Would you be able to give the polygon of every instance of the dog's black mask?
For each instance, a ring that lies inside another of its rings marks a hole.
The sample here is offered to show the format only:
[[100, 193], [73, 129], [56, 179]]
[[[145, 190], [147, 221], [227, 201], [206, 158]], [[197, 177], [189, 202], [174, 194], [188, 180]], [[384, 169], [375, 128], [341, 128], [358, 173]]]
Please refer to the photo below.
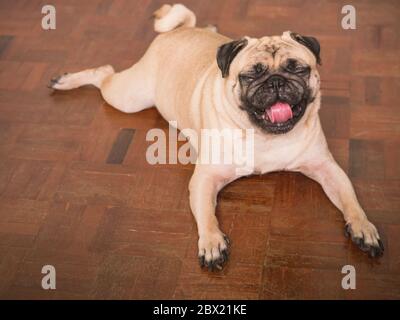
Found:
[[[309, 83], [311, 68], [298, 60], [291, 58], [286, 58], [277, 69], [271, 70], [266, 65], [259, 63], [253, 65], [251, 69], [239, 74], [239, 81], [241, 89], [241, 108], [247, 112], [251, 121], [264, 130], [269, 133], [278, 134], [282, 134], [291, 130], [304, 114], [308, 105], [314, 100]], [[243, 39], [230, 42], [221, 46], [218, 50], [217, 55], [217, 64], [221, 71], [222, 77], [228, 77], [230, 66], [236, 56], [248, 43], [247, 39]], [[316, 59], [317, 63], [321, 63], [320, 54], [320, 46], [318, 40], [312, 37], [304, 36], [295, 33], [291, 33], [291, 37], [297, 42], [305, 47], [312, 52]], [[282, 119], [282, 113], [286, 115]]]
[[[241, 88], [241, 108], [248, 113], [251, 121], [264, 130], [269, 133], [278, 134], [282, 134], [291, 130], [304, 114], [308, 105], [313, 101], [311, 90], [308, 85], [310, 74], [310, 67], [301, 63], [294, 59], [288, 59], [276, 70], [269, 70], [268, 67], [260, 63], [253, 66], [252, 70], [239, 74], [239, 80]], [[289, 105], [291, 109], [292, 117], [286, 121], [282, 122], [272, 121], [268, 114], [277, 103], [281, 103], [281, 105]]]

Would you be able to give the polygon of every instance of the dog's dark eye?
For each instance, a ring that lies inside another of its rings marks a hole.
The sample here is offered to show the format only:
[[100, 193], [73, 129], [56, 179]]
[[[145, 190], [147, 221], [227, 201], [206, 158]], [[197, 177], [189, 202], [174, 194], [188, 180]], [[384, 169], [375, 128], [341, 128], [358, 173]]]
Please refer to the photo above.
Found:
[[288, 59], [286, 64], [285, 69], [290, 72], [297, 72], [295, 71], [299, 70], [299, 65], [296, 60], [292, 59]]
[[246, 81], [248, 82], [257, 78], [264, 74], [266, 72], [267, 68], [266, 66], [260, 63], [258, 63], [254, 65], [251, 70], [245, 73], [241, 74], [240, 75], [239, 77], [241, 81]]
[[296, 60], [292, 59], [288, 59], [287, 63], [284, 69], [289, 72], [292, 73], [301, 74], [308, 73], [310, 69], [308, 66], [306, 66], [299, 64]]

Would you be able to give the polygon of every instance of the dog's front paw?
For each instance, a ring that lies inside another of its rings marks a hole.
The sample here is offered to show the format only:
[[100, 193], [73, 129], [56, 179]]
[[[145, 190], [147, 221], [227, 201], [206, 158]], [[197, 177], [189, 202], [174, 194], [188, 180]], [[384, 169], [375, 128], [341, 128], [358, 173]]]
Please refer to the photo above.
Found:
[[223, 266], [227, 262], [229, 254], [229, 246], [230, 242], [226, 234], [225, 236], [221, 231], [209, 234], [199, 237], [199, 261], [201, 268], [205, 267], [211, 271], [222, 270]]
[[364, 220], [351, 221], [346, 224], [345, 229], [345, 233], [347, 237], [351, 237], [352, 241], [364, 252], [368, 252], [371, 257], [378, 257], [383, 255], [384, 247], [377, 230], [375, 226], [370, 222], [366, 219], [362, 219]]

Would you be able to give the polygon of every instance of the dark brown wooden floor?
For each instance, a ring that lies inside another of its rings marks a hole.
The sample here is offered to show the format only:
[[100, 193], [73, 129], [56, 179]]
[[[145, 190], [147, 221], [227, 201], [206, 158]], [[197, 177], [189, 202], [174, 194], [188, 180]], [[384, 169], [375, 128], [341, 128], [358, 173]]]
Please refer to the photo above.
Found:
[[[231, 259], [225, 270], [218, 274], [209, 274], [198, 267], [196, 257], [197, 237], [195, 224], [189, 209], [187, 185], [194, 167], [181, 165], [151, 166], [145, 162], [146, 131], [153, 127], [167, 128], [166, 123], [154, 109], [131, 115], [119, 113], [103, 102], [98, 91], [90, 87], [68, 92], [52, 92], [45, 87], [50, 77], [61, 73], [110, 63], [118, 70], [128, 67], [141, 56], [155, 35], [149, 17], [164, 1], [140, 0], [53, 1], [57, 10], [57, 29], [49, 32], [41, 29], [41, 8], [47, 1], [0, 1], [0, 298], [70, 299], [115, 298], [171, 299], [216, 298], [260, 299], [337, 298], [400, 298], [400, 111], [398, 95], [400, 88], [400, 6], [398, 1], [354, 1], [357, 11], [357, 29], [345, 31], [340, 26], [342, 1], [269, 0], [183, 1], [196, 12], [200, 25], [216, 23], [221, 32], [232, 37], [281, 34], [285, 29], [316, 36], [321, 41], [323, 65], [321, 69], [323, 93], [322, 122], [333, 153], [353, 181], [361, 203], [380, 231], [386, 248], [385, 255], [377, 263], [364, 255], [344, 237], [342, 216], [325, 197], [320, 186], [299, 174], [279, 173], [243, 179], [227, 187], [221, 194], [218, 214], [223, 230], [231, 237], [233, 244]], [[57, 273], [57, 289], [51, 292], [41, 289], [41, 267], [47, 264], [55, 265]], [[357, 290], [346, 291], [341, 288], [341, 268], [347, 264], [354, 265], [357, 272]], [[125, 156], [115, 151], [115, 144], [132, 140]]]

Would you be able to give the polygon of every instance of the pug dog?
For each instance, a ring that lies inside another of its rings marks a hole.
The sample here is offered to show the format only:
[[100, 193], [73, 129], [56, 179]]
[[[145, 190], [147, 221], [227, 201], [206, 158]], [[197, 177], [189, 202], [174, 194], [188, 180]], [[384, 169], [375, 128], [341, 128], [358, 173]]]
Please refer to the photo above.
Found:
[[49, 87], [58, 90], [69, 90], [85, 85], [95, 85], [109, 105], [125, 113], [134, 113], [155, 105], [165, 120], [176, 121], [178, 129], [190, 128], [199, 132], [203, 129], [254, 129], [254, 166], [241, 174], [237, 164], [217, 164], [197, 163], [189, 184], [190, 204], [198, 229], [198, 255], [201, 266], [213, 270], [220, 270], [228, 259], [230, 243], [227, 236], [220, 230], [215, 213], [217, 194], [226, 185], [244, 175], [284, 170], [300, 172], [321, 184], [327, 196], [342, 213], [345, 221], [345, 233], [359, 247], [373, 257], [382, 255], [384, 248], [376, 228], [368, 219], [358, 201], [350, 180], [332, 157], [322, 130], [318, 114], [321, 99], [320, 78], [317, 67], [320, 62], [320, 44], [315, 38], [288, 31], [279, 36], [266, 36], [258, 39], [249, 37], [233, 40], [217, 33], [214, 27], [196, 28], [196, 18], [193, 12], [181, 4], [163, 6], [154, 13], [154, 29], [159, 33], [141, 59], [129, 69], [116, 73], [110, 65], [74, 73], [68, 73], [52, 79]]

